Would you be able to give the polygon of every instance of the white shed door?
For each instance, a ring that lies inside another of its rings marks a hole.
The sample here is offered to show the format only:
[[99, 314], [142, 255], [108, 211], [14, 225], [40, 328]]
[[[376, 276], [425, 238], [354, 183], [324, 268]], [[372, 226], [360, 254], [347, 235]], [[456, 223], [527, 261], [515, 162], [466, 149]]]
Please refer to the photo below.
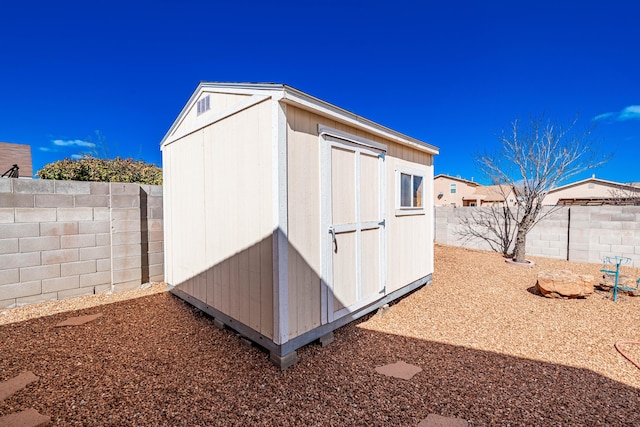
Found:
[[323, 231], [323, 257], [326, 291], [323, 317], [328, 323], [375, 301], [384, 295], [385, 276], [384, 271], [385, 240], [384, 201], [384, 151], [330, 137], [324, 137], [323, 168], [323, 215], [325, 227]]

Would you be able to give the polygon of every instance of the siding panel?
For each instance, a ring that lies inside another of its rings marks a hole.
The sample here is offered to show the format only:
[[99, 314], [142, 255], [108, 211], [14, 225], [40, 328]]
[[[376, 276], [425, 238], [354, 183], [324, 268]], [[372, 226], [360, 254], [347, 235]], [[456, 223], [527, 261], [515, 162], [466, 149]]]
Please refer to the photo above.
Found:
[[[173, 194], [174, 206], [172, 225], [172, 238], [178, 240], [171, 256], [198, 266], [192, 270], [173, 274], [175, 285], [194, 275], [203, 274], [196, 288], [190, 289], [191, 295], [229, 316], [259, 331], [273, 331], [273, 316], [262, 316], [261, 299], [264, 292], [261, 277], [271, 276], [271, 263], [261, 263], [260, 243], [271, 236], [271, 120], [270, 103], [265, 102], [242, 111], [166, 146], [164, 150], [171, 150], [170, 181], [192, 186], [191, 194]], [[238, 103], [239, 97], [210, 94], [212, 110], [219, 108], [225, 109]], [[175, 205], [192, 206], [193, 197], [203, 202], [197, 213], [188, 212]], [[195, 242], [183, 236], [203, 236]], [[183, 189], [170, 184], [172, 191], [177, 192]], [[195, 163], [197, 167], [187, 171], [187, 166]], [[267, 288], [272, 295], [272, 285]], [[182, 174], [182, 179], [174, 174]]]

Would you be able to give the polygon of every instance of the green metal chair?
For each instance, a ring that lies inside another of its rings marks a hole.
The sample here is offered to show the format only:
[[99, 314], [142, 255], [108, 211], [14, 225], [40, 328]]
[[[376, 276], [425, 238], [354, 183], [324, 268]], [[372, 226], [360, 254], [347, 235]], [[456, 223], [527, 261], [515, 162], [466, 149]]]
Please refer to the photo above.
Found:
[[640, 277], [634, 282], [636, 287], [628, 286], [624, 286], [619, 283], [620, 275], [620, 269], [622, 265], [631, 264], [631, 258], [618, 256], [610, 257], [608, 256], [603, 258], [603, 265], [601, 272], [605, 273], [605, 278], [608, 277], [614, 281], [614, 284], [611, 290], [613, 293], [613, 301], [617, 303], [618, 291], [622, 290], [623, 291], [638, 293], [638, 289], [640, 282]]

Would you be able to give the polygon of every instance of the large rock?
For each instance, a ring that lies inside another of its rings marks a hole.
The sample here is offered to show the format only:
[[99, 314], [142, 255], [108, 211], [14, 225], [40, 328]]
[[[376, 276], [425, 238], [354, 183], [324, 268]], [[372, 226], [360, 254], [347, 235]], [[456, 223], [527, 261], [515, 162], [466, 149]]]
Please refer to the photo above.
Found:
[[594, 293], [594, 277], [590, 275], [579, 275], [567, 270], [553, 272], [545, 271], [539, 273], [536, 287], [544, 296], [552, 298], [583, 298]]

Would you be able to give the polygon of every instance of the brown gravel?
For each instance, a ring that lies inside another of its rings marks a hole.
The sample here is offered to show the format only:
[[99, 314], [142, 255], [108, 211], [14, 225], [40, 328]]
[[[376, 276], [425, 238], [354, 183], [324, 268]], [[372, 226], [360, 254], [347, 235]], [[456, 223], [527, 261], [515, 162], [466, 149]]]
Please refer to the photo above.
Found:
[[[0, 381], [30, 370], [41, 379], [0, 403], [0, 416], [32, 407], [51, 418], [54, 425], [120, 426], [127, 425], [267, 425], [288, 426], [311, 425], [415, 426], [430, 413], [468, 420], [470, 425], [640, 425], [640, 371], [613, 349], [617, 340], [640, 341], [640, 298], [627, 297], [615, 304], [602, 291], [582, 300], [552, 300], [537, 295], [533, 289], [538, 271], [549, 269], [568, 269], [576, 273], [599, 276], [599, 266], [536, 258], [533, 269], [507, 265], [498, 254], [436, 245], [436, 269], [432, 286], [424, 287], [391, 306], [384, 314], [370, 315], [335, 332], [335, 342], [324, 348], [313, 344], [299, 350], [300, 364], [280, 373], [261, 349], [244, 345], [231, 330], [218, 330], [211, 319], [163, 290], [162, 284], [130, 294], [90, 297], [10, 310], [0, 318]], [[377, 374], [375, 367], [402, 361], [423, 369], [409, 381]], [[54, 328], [55, 324], [70, 317], [99, 313], [104, 315], [80, 327]], [[628, 349], [640, 358], [639, 345]], [[124, 298], [116, 303], [108, 298]]]

